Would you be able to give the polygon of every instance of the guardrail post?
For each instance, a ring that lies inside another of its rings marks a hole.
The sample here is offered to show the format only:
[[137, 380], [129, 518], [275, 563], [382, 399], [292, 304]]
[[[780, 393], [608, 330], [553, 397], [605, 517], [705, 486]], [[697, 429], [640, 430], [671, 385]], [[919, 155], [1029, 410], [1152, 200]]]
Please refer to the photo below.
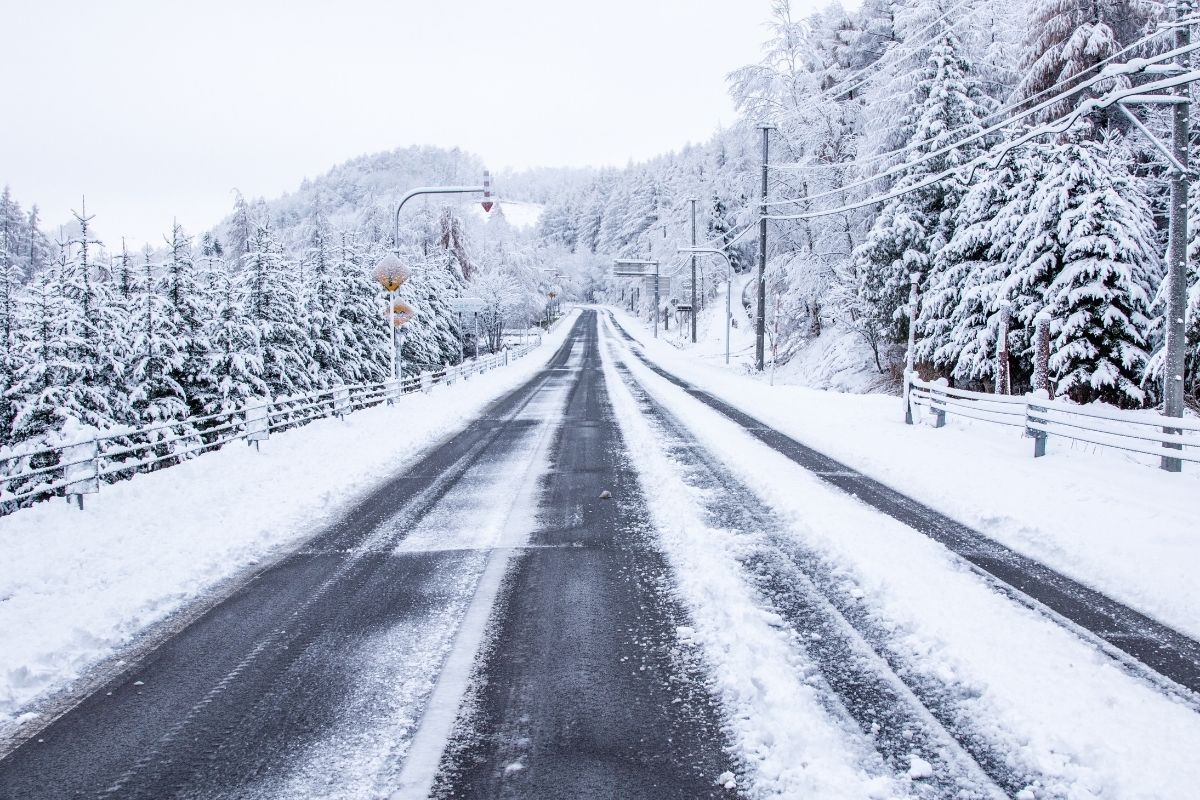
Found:
[[504, 366], [509, 366], [509, 350], [507, 346], [503, 348], [503, 352]]
[[1049, 395], [1045, 389], [1038, 389], [1027, 395], [1025, 416], [1026, 420], [1026, 435], [1034, 439], [1034, 458], [1045, 457], [1048, 434], [1044, 431], [1031, 428], [1029, 424], [1034, 423], [1043, 425], [1047, 424], [1048, 420], [1038, 415], [1045, 415], [1048, 407], [1038, 405], [1033, 401], [1040, 400], [1048, 401]]
[[65, 470], [65, 479], [71, 481], [66, 490], [68, 501], [73, 497], [77, 503], [80, 511], [84, 509], [84, 494], [98, 493], [99, 487], [99, 455], [98, 438], [93, 435], [92, 439], [63, 448], [63, 457], [68, 464]]
[[338, 386], [333, 391], [333, 413], [341, 421], [350, 411], [350, 392], [348, 387], [344, 386]]
[[244, 437], [248, 445], [253, 443], [257, 452], [260, 448], [260, 441], [268, 439], [270, 434], [269, 413], [270, 401], [265, 399], [262, 403], [255, 405], [247, 405], [243, 410], [245, 428]]
[[[945, 392], [938, 392], [933, 386], [944, 388], [948, 387], [948, 381], [944, 378], [940, 378], [932, 382], [930, 392], [931, 410], [934, 414], [935, 418], [934, 428], [939, 428], [944, 427], [946, 414], [945, 405]], [[942, 409], [937, 408], [936, 403], [940, 396], [942, 404]]]
[[428, 371], [422, 371], [419, 376], [420, 384], [420, 388], [422, 392], [427, 394], [431, 392], [433, 381], [433, 375]]

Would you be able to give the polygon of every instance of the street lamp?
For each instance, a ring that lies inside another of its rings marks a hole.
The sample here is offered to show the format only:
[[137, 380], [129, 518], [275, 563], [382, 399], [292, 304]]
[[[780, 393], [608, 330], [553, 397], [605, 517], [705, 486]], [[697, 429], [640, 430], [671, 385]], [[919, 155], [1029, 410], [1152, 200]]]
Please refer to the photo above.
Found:
[[399, 245], [399, 220], [401, 210], [408, 201], [416, 196], [432, 194], [452, 194], [481, 193], [485, 198], [480, 202], [485, 212], [490, 212], [493, 204], [490, 173], [485, 169], [481, 186], [455, 186], [421, 187], [410, 190], [400, 200], [394, 214], [394, 224], [393, 239], [394, 247], [398, 249]]
[[[677, 253], [693, 253], [693, 264], [695, 254], [706, 254], [717, 255], [723, 258], [727, 264], [727, 294], [725, 350], [725, 362], [727, 366], [730, 362], [730, 337], [731, 315], [731, 299], [733, 275], [732, 261], [723, 249], [694, 247], [677, 248]], [[693, 306], [692, 314], [694, 320], [695, 310]], [[693, 281], [693, 297], [695, 296]]]
[[485, 169], [481, 186], [443, 186], [421, 187], [410, 190], [400, 199], [394, 214], [393, 242], [394, 252], [385, 256], [377, 263], [374, 273], [375, 278], [388, 293], [389, 310], [387, 314], [390, 323], [392, 343], [390, 358], [390, 373], [393, 384], [398, 379], [397, 362], [397, 331], [415, 316], [415, 311], [403, 304], [396, 303], [396, 293], [402, 284], [411, 277], [411, 271], [399, 260], [399, 222], [401, 210], [408, 201], [417, 196], [432, 194], [454, 194], [481, 193], [484, 197], [482, 203], [485, 213], [490, 212], [493, 205], [490, 173]]
[[[659, 305], [660, 301], [660, 261], [650, 259], [643, 260], [635, 259], [617, 259], [613, 263], [619, 267], [646, 267], [651, 266], [655, 269], [653, 274], [654, 282], [654, 337], [658, 338], [658, 318], [660, 311]], [[614, 271], [614, 275], [618, 277], [637, 277], [646, 278], [651, 276], [646, 271]]]

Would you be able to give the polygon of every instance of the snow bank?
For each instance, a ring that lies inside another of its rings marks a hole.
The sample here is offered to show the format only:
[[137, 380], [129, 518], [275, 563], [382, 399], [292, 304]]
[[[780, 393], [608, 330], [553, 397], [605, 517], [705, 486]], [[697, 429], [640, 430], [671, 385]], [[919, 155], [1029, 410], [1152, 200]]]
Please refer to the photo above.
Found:
[[542, 369], [572, 327], [561, 323], [546, 337], [541, 348], [512, 365], [424, 394], [405, 395], [395, 406], [370, 408], [343, 420], [319, 420], [299, 429], [272, 435], [260, 452], [235, 444], [187, 463], [109, 486], [90, 498], [83, 513], [62, 501], [45, 502], [0, 519], [0, 665], [0, 735], [24, 718], [17, 715], [43, 697], [66, 687], [147, 628], [215, 589], [221, 582], [321, 531], [375, 487], [449, 432], [471, 422], [486, 405]]
[[1200, 487], [1200, 470], [1186, 468], [1183, 474], [1167, 474], [1125, 454], [1050, 437], [1047, 458], [1032, 459], [1033, 443], [1020, 432], [948, 416], [946, 429], [904, 425], [901, 399], [892, 396], [846, 394], [780, 385], [769, 387], [760, 379], [709, 366], [656, 341], [632, 318], [617, 311], [623, 328], [642, 342], [647, 355], [662, 366], [803, 443], [893, 487], [1005, 544], [1192, 636], [1200, 639], [1200, 537], [1195, 534], [1194, 499]]

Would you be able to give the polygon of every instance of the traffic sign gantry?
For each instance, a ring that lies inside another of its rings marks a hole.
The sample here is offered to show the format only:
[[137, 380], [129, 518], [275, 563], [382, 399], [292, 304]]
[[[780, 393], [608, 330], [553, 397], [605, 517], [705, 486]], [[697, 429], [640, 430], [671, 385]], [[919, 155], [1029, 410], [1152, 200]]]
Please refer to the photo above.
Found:
[[451, 303], [452, 308], [456, 313], [463, 314], [481, 313], [486, 307], [486, 303], [482, 298], [462, 297], [453, 299]]

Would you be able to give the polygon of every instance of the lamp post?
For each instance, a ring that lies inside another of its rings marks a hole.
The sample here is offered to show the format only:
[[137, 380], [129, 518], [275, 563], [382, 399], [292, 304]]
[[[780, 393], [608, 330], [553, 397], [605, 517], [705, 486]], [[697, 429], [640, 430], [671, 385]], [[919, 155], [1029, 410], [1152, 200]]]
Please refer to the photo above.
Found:
[[[678, 248], [677, 253], [692, 253], [693, 275], [695, 268], [695, 255], [700, 254], [718, 255], [726, 261], [727, 267], [727, 299], [725, 333], [725, 362], [727, 366], [730, 362], [731, 299], [733, 271], [731, 259], [723, 249], [694, 247]], [[693, 342], [695, 340], [695, 300], [693, 299]], [[695, 282], [693, 278], [693, 298], [695, 297]]]
[[417, 196], [432, 194], [455, 194], [480, 193], [485, 196], [481, 203], [485, 213], [490, 211], [493, 205], [490, 174], [485, 169], [481, 186], [450, 186], [418, 187], [407, 192], [400, 200], [394, 213], [393, 247], [399, 249], [399, 220], [401, 210], [408, 201]]
[[[490, 173], [485, 169], [481, 186], [443, 186], [419, 187], [411, 190], [401, 197], [394, 213], [393, 242], [393, 253], [386, 255], [377, 263], [374, 273], [375, 278], [388, 293], [389, 310], [387, 314], [391, 331], [390, 380], [394, 383], [398, 380], [397, 353], [397, 331], [416, 315], [410, 307], [396, 302], [396, 293], [402, 284], [410, 278], [412, 272], [399, 260], [399, 222], [401, 210], [408, 201], [417, 196], [432, 194], [454, 194], [481, 193], [484, 197], [482, 203], [485, 213], [490, 212], [493, 205]], [[402, 372], [402, 362], [398, 370]]]
[[617, 267], [653, 267], [654, 271], [652, 276], [644, 271], [615, 271], [614, 275], [618, 277], [639, 277], [644, 278], [653, 277], [654, 281], [654, 337], [658, 338], [658, 332], [660, 308], [660, 274], [659, 270], [660, 264], [659, 260], [647, 259], [643, 260], [635, 259], [618, 259], [613, 262]]

